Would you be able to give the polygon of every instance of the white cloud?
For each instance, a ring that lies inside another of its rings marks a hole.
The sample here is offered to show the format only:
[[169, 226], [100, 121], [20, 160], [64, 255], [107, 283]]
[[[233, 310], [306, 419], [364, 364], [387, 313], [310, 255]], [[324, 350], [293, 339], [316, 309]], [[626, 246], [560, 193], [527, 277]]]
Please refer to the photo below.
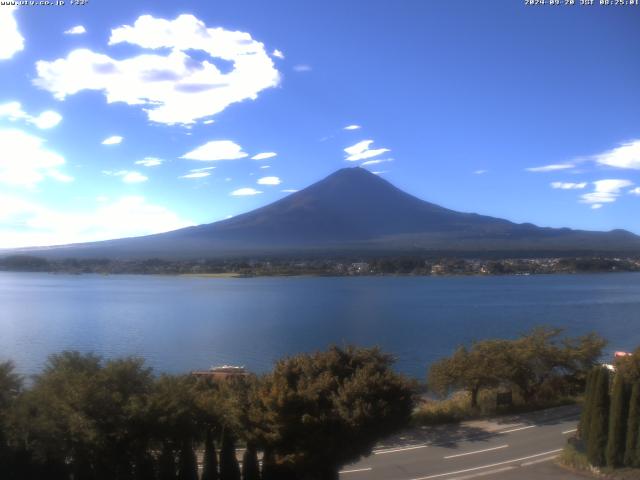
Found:
[[312, 68], [310, 65], [304, 64], [298, 64], [293, 67], [293, 70], [297, 72], [308, 72], [312, 70]]
[[44, 148], [44, 140], [40, 138], [15, 129], [0, 130], [0, 183], [23, 187], [32, 187], [48, 177], [60, 181], [71, 181], [72, 178], [59, 172], [58, 168], [65, 164], [65, 159], [60, 155]]
[[135, 163], [133, 164], [140, 165], [147, 167], [153, 167], [161, 165], [163, 162], [163, 160], [155, 157], [145, 157], [144, 159], [133, 162]]
[[595, 161], [600, 164], [625, 169], [640, 169], [640, 140], [633, 140], [608, 151], [594, 156]]
[[203, 172], [212, 170], [216, 168], [215, 166], [208, 166], [210, 167], [206, 167], [190, 169], [189, 172]]
[[215, 121], [211, 119], [209, 119], [204, 121], [203, 120], [203, 124], [208, 125], [213, 124]]
[[361, 166], [375, 165], [378, 164], [385, 163], [393, 161], [394, 160], [390, 158], [388, 159], [381, 159], [369, 160], [362, 163]]
[[576, 167], [574, 164], [552, 164], [538, 167], [534, 167], [526, 168], [527, 171], [532, 172], [547, 172], [564, 170]]
[[202, 161], [208, 161], [231, 160], [244, 158], [248, 156], [248, 154], [242, 151], [242, 147], [232, 141], [226, 140], [219, 141], [211, 141], [181, 156], [180, 158]]
[[628, 192], [629, 194], [638, 195], [640, 196], [640, 187], [636, 187]]
[[581, 202], [589, 204], [598, 204], [613, 203], [620, 195], [622, 189], [632, 186], [634, 183], [628, 180], [616, 179], [602, 179], [604, 180], [593, 181], [595, 191], [581, 195]]
[[114, 135], [116, 136], [111, 136], [105, 139], [101, 142], [104, 145], [113, 145], [122, 143], [123, 137], [121, 136]]
[[570, 182], [561, 182], [557, 181], [551, 183], [551, 187], [555, 189], [571, 190], [572, 189], [583, 189], [587, 186], [587, 182], [574, 183]]
[[280, 59], [284, 59], [285, 57], [284, 53], [278, 49], [274, 49], [272, 53], [272, 56]]
[[476, 169], [473, 173], [477, 175], [482, 175], [487, 173], [487, 170], [481, 169], [477, 170]]
[[262, 160], [270, 158], [277, 156], [277, 153], [273, 152], [262, 152], [264, 153], [259, 153], [250, 158], [254, 160]]
[[275, 176], [268, 176], [258, 179], [257, 183], [261, 185], [278, 185], [282, 183], [280, 178]]
[[54, 111], [45, 111], [36, 116], [32, 116], [24, 111], [20, 102], [13, 101], [0, 105], [0, 119], [5, 118], [11, 121], [23, 120], [28, 123], [34, 125], [40, 129], [48, 129], [54, 127], [59, 124], [62, 119], [61, 115]]
[[259, 167], [261, 168], [259, 169], [267, 169], [272, 167], [269, 165], [263, 165]]
[[[143, 14], [131, 25], [125, 25], [112, 30], [109, 45], [130, 44], [147, 50], [140, 55], [119, 59], [86, 49], [76, 49], [65, 57], [52, 61], [37, 61], [36, 66], [38, 76], [34, 84], [52, 93], [57, 99], [62, 100], [83, 90], [103, 91], [108, 103], [121, 102], [142, 107], [151, 121], [166, 124], [191, 124], [200, 119], [220, 113], [232, 104], [246, 100], [255, 100], [261, 91], [279, 85], [280, 75], [263, 44], [253, 39], [249, 33], [208, 27], [194, 15], [181, 15], [172, 21]], [[200, 59], [191, 55], [192, 51], [204, 52], [210, 58]], [[218, 67], [220, 63], [229, 65], [230, 71]]]
[[105, 197], [98, 197], [98, 204], [89, 211], [55, 210], [48, 206], [36, 203], [19, 197], [0, 194], [0, 248], [55, 245], [103, 240], [145, 235], [164, 232], [193, 225], [194, 223], [183, 219], [173, 212], [162, 206], [149, 203], [142, 196], [128, 196], [112, 201]]
[[372, 171], [371, 173], [375, 174], [376, 175], [381, 175], [385, 173], [388, 173], [388, 171]]
[[210, 176], [211, 173], [206, 171], [201, 171], [199, 172], [195, 172], [183, 175], [178, 178], [192, 179], [197, 178], [202, 178]]
[[603, 205], [601, 204], [592, 204], [591, 207], [591, 209], [599, 209], [603, 207]]
[[344, 126], [344, 130], [357, 130], [361, 128], [361, 126], [360, 125], [352, 124], [353, 125], [349, 125], [345, 127]]
[[112, 176], [122, 177], [122, 181], [126, 183], [141, 183], [147, 181], [148, 177], [136, 171], [123, 170], [117, 171], [112, 171], [106, 170], [101, 173]]
[[65, 31], [64, 30], [64, 34], [71, 35], [78, 35], [86, 33], [86, 28], [82, 25], [77, 25], [73, 27]]
[[364, 160], [380, 155], [391, 150], [386, 148], [372, 149], [374, 150], [369, 149], [369, 145], [373, 144], [373, 140], [363, 140], [351, 146], [344, 149], [344, 150], [348, 155], [346, 159], [348, 161], [357, 161]]
[[230, 195], [235, 196], [250, 196], [262, 193], [264, 193], [253, 188], [245, 187], [246, 188], [242, 188], [234, 190]]
[[297, 189], [284, 189], [282, 190], [281, 191], [281, 192], [286, 193], [294, 193], [298, 191]]
[[17, 23], [14, 17], [14, 12], [18, 9], [14, 6], [2, 6], [0, 9], [0, 60], [4, 60], [12, 58], [14, 54], [24, 49], [24, 38], [19, 31]]

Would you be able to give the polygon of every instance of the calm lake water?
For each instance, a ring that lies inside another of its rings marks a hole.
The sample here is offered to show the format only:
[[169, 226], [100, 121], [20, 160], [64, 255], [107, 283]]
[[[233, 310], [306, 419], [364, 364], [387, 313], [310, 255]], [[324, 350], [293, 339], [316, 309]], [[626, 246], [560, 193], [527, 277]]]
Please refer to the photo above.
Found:
[[157, 371], [182, 372], [224, 363], [244, 365], [257, 372], [268, 370], [277, 358], [290, 354], [321, 349], [332, 343], [353, 343], [364, 346], [378, 345], [397, 356], [397, 370], [422, 378], [429, 363], [450, 353], [459, 344], [489, 337], [513, 337], [539, 324], [565, 327], [573, 336], [595, 330], [609, 339], [608, 351], [633, 349], [640, 344], [640, 273], [588, 275], [514, 276], [498, 277], [384, 277], [328, 278], [305, 277], [226, 279], [159, 276], [135, 276], [61, 275], [0, 272], [0, 359], [12, 358], [22, 374], [38, 372], [49, 354], [66, 349], [95, 352], [106, 357], [125, 355], [143, 356]]

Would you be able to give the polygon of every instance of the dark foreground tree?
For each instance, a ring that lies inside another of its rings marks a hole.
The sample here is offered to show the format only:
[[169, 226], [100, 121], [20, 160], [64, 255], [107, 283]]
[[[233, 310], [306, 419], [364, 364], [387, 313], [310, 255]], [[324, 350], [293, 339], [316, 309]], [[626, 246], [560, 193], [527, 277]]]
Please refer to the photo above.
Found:
[[598, 371], [594, 386], [594, 392], [592, 397], [591, 414], [591, 418], [589, 422], [589, 427], [587, 447], [587, 456], [590, 463], [595, 466], [604, 466], [606, 462], [605, 453], [607, 444], [608, 428], [609, 406], [609, 370], [602, 366]]
[[636, 467], [640, 466], [640, 460], [637, 455], [639, 446], [638, 442], [640, 431], [640, 381], [636, 381], [632, 386], [629, 404], [629, 410], [625, 446], [625, 450], [623, 462], [625, 466], [632, 467]]
[[257, 454], [257, 450], [253, 444], [248, 444], [243, 456], [242, 469], [242, 480], [260, 480], [260, 475], [258, 459]]
[[265, 414], [266, 429], [269, 433], [268, 438], [277, 455], [277, 464], [291, 467], [300, 480], [336, 479], [340, 468], [363, 455], [369, 454], [379, 440], [405, 427], [408, 423], [413, 407], [415, 385], [390, 369], [394, 359], [377, 349], [365, 349], [332, 347], [326, 352], [290, 357], [277, 363], [272, 373], [263, 380], [260, 398]]
[[203, 470], [201, 480], [219, 480], [217, 455], [211, 430], [207, 430], [204, 447]]
[[236, 455], [235, 447], [235, 443], [231, 434], [228, 430], [224, 430], [220, 456], [220, 480], [241, 480], [241, 475], [240, 470]]
[[179, 454], [179, 467], [178, 480], [198, 480], [197, 465], [197, 461], [196, 456], [190, 441], [184, 439]]
[[607, 465], [614, 468], [622, 466], [625, 452], [626, 438], [626, 431], [628, 420], [629, 399], [630, 391], [627, 383], [622, 375], [617, 374], [614, 378], [609, 418], [609, 426], [606, 455], [606, 461]]
[[177, 467], [176, 462], [175, 453], [171, 445], [165, 444], [162, 448], [158, 461], [158, 480], [177, 480]]
[[589, 424], [591, 417], [591, 409], [593, 397], [595, 381], [599, 370], [597, 367], [591, 369], [587, 375], [585, 391], [583, 401], [583, 407], [578, 427], [578, 437], [582, 439], [585, 444], [588, 440]]

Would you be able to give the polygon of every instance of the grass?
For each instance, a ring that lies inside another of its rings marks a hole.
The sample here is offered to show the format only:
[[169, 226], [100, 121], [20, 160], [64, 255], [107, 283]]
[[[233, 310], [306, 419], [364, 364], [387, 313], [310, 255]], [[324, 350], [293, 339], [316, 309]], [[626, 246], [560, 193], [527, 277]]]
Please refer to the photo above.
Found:
[[594, 468], [589, 462], [585, 453], [580, 446], [579, 442], [570, 442], [565, 447], [559, 459], [558, 463], [562, 466], [573, 471], [589, 475], [593, 477], [608, 480], [636, 480], [640, 479], [640, 469], [630, 468], [624, 468], [614, 469], [605, 467], [601, 468]]

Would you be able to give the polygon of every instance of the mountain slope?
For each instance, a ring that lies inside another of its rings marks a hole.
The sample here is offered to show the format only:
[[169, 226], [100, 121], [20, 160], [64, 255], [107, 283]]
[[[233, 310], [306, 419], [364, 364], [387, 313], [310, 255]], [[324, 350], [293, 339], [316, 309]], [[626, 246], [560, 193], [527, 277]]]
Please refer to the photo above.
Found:
[[370, 252], [379, 254], [422, 253], [483, 256], [488, 254], [515, 256], [640, 253], [640, 237], [625, 231], [595, 232], [565, 229], [542, 228], [529, 224], [518, 224], [502, 219], [450, 210], [414, 197], [363, 168], [345, 168], [304, 189], [266, 206], [227, 220], [149, 236], [29, 250], [49, 257], [166, 258], [199, 258], [235, 255], [265, 255], [286, 254], [309, 255]]

